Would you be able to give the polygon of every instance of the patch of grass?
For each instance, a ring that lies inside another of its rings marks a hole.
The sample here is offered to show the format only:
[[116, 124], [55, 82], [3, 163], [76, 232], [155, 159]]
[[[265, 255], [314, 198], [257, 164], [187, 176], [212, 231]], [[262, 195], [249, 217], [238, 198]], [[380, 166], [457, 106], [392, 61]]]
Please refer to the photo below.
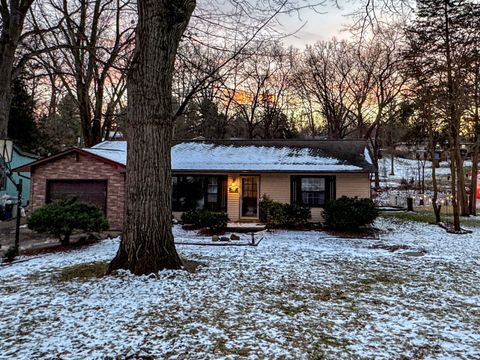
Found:
[[336, 288], [319, 288], [315, 289], [310, 289], [310, 290], [313, 294], [313, 298], [318, 301], [335, 301], [339, 300], [342, 301], [347, 299], [347, 296], [345, 292], [340, 289]]
[[66, 282], [75, 280], [79, 280], [83, 281], [88, 280], [94, 278], [99, 278], [104, 276], [108, 268], [109, 263], [102, 261], [92, 263], [70, 266], [63, 268], [59, 277], [59, 281]]
[[294, 316], [300, 313], [307, 312], [308, 312], [308, 307], [305, 305], [298, 306], [294, 306], [286, 304], [281, 304], [279, 308], [283, 313], [289, 316]]
[[180, 259], [182, 260], [183, 266], [186, 271], [192, 273], [196, 273], [200, 267], [205, 267], [208, 265], [204, 262], [198, 261], [184, 258]]
[[247, 347], [235, 348], [227, 348], [226, 343], [227, 342], [225, 339], [221, 339], [216, 341], [216, 343], [214, 352], [218, 352], [222, 354], [227, 356], [236, 355], [242, 357], [248, 357], [250, 354], [250, 349], [246, 348]]
[[[421, 209], [417, 208], [415, 212], [397, 211], [381, 211], [379, 216], [386, 218], [392, 218], [401, 220], [410, 221], [433, 224], [435, 223], [435, 216], [433, 210]], [[473, 218], [463, 217], [459, 220], [462, 226], [473, 227], [480, 227], [480, 220], [477, 218]], [[442, 221], [453, 222], [452, 212], [451, 207], [447, 209], [442, 209], [441, 216]]]
[[19, 289], [15, 287], [8, 286], [4, 286], [6, 287], [0, 288], [0, 289], [2, 293], [8, 294], [12, 294], [18, 292]]
[[381, 217], [388, 218], [394, 218], [402, 220], [426, 223], [435, 223], [435, 217], [433, 213], [425, 212], [416, 212], [396, 211], [382, 211], [380, 214]]
[[405, 281], [401, 278], [394, 276], [386, 274], [379, 273], [367, 278], [361, 279], [361, 283], [367, 285], [381, 284], [386, 285], [396, 285], [404, 282]]
[[344, 355], [348, 354], [347, 347], [349, 345], [349, 341], [346, 339], [342, 339], [338, 338], [326, 333], [323, 333], [316, 336], [315, 341], [313, 348], [310, 352], [310, 358], [313, 360], [323, 360], [329, 358], [326, 354], [327, 349], [332, 348], [336, 348], [337, 350], [342, 349]]

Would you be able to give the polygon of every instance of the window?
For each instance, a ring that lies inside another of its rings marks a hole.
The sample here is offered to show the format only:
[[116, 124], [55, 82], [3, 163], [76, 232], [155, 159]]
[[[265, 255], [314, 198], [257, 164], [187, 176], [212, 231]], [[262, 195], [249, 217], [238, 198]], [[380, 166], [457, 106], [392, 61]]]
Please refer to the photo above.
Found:
[[226, 198], [227, 192], [226, 190], [227, 176], [183, 175], [179, 175], [172, 178], [172, 211], [186, 211], [194, 209], [205, 209], [221, 211], [226, 211]]
[[328, 200], [335, 198], [335, 177], [331, 176], [292, 176], [292, 203], [313, 207], [323, 207]]
[[207, 207], [211, 208], [215, 208], [216, 205], [218, 201], [218, 177], [208, 177], [207, 180]]

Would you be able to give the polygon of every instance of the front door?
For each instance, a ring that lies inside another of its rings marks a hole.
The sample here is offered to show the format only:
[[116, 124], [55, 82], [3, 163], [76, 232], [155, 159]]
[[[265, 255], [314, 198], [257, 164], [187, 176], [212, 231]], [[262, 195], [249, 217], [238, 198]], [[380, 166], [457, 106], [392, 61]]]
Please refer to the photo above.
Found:
[[256, 176], [247, 176], [241, 178], [241, 217], [248, 218], [258, 218], [258, 182], [259, 178]]

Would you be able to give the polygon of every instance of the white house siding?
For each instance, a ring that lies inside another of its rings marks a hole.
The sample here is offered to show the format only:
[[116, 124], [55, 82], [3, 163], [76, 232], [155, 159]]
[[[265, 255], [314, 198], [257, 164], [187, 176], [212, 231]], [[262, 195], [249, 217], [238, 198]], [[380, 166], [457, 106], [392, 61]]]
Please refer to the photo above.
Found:
[[261, 174], [260, 198], [265, 194], [273, 200], [278, 202], [285, 203], [290, 203], [291, 198], [290, 197], [291, 186], [290, 185], [290, 174], [275, 173], [271, 173], [267, 174]]
[[343, 196], [365, 198], [370, 198], [370, 177], [368, 173], [355, 173], [351, 174], [346, 173], [342, 174], [335, 174], [336, 178], [336, 192], [337, 198]]
[[[230, 221], [240, 221], [240, 203], [241, 183], [239, 174], [228, 174], [227, 191], [227, 211]], [[238, 191], [234, 193], [235, 192], [230, 192], [230, 188], [234, 179], [236, 184], [238, 187]]]

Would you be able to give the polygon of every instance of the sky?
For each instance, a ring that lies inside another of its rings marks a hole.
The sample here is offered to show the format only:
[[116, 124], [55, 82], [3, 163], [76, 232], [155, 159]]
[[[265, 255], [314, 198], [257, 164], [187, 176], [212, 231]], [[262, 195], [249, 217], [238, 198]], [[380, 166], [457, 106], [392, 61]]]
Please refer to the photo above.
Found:
[[347, 15], [351, 13], [354, 9], [352, 5], [339, 9], [333, 5], [329, 5], [319, 9], [323, 13], [317, 13], [311, 10], [302, 12], [299, 19], [298, 15], [291, 16], [283, 15], [277, 18], [279, 25], [286, 33], [292, 33], [299, 29], [305, 22], [306, 24], [299, 32], [292, 36], [285, 38], [283, 42], [287, 45], [292, 45], [299, 48], [305, 47], [305, 45], [312, 44], [321, 40], [328, 40], [333, 37], [340, 38], [345, 38], [349, 36], [348, 32], [341, 30], [353, 21]]

